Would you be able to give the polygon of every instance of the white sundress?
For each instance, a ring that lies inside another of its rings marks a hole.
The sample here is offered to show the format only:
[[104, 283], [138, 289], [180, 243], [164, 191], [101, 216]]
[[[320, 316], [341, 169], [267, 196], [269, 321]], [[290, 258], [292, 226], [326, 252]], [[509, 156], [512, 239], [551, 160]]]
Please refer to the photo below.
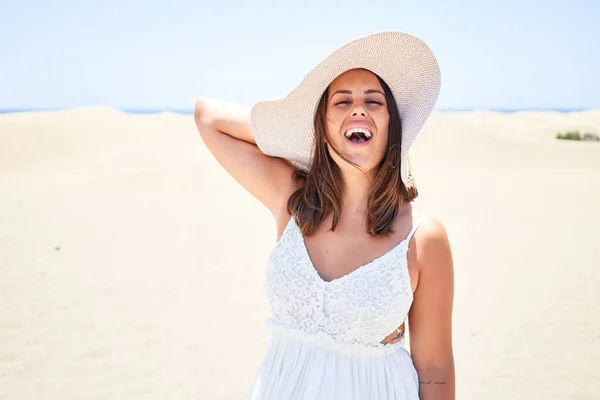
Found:
[[301, 231], [292, 217], [274, 248], [267, 267], [266, 288], [273, 315], [266, 322], [273, 332], [273, 338], [249, 392], [251, 400], [409, 400], [419, 399], [418, 376], [403, 337], [399, 342], [384, 345], [380, 342], [405, 321], [413, 299], [406, 257], [409, 241], [423, 219], [423, 214], [414, 224], [408, 236], [388, 252], [342, 277], [329, 281], [322, 279], [310, 260]]

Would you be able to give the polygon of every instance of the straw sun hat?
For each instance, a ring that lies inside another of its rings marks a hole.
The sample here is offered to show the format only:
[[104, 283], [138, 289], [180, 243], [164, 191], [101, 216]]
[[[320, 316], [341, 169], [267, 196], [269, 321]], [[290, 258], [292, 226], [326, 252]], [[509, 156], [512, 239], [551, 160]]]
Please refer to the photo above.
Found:
[[326, 89], [335, 78], [346, 71], [356, 68], [364, 68], [376, 74], [384, 80], [390, 88], [397, 104], [402, 128], [401, 167], [401, 178], [406, 185], [409, 179], [408, 152], [416, 137], [432, 111], [440, 91], [441, 79], [437, 60], [427, 44], [417, 37], [407, 33], [395, 31], [383, 31], [353, 40], [338, 48], [306, 74], [298, 86], [283, 98], [258, 102], [251, 108], [251, 122], [257, 145], [264, 154], [286, 159], [297, 168], [307, 171], [311, 168], [315, 133], [314, 128], [314, 119], [319, 100]]

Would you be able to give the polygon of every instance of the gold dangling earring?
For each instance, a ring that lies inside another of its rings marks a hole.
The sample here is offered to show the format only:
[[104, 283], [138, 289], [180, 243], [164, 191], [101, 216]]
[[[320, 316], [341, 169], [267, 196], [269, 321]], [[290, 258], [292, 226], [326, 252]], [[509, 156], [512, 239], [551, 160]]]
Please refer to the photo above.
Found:
[[405, 185], [406, 191], [407, 193], [404, 199], [411, 203], [418, 195], [418, 191], [412, 173], [411, 165], [410, 160], [410, 158], [407, 154], [407, 164], [408, 174], [407, 181]]

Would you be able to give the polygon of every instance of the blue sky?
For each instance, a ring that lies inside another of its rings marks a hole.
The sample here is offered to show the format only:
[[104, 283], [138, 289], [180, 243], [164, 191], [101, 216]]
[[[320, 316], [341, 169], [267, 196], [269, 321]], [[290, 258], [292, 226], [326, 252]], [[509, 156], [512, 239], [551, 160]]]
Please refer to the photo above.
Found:
[[351, 39], [381, 30], [403, 30], [419, 36], [429, 44], [438, 58], [442, 73], [442, 86], [437, 109], [478, 108], [600, 108], [600, 1], [509, 0], [501, 1], [428, 1], [424, 0], [320, 1], [307, 0], [291, 3], [259, 0], [247, 1], [163, 0], [86, 2], [25, 0], [17, 1], [0, 0], [0, 108], [33, 108], [87, 106], [111, 106], [125, 108], [191, 108], [196, 97], [204, 96], [217, 97], [249, 105], [264, 98], [282, 96], [295, 87], [304, 74], [331, 51]]

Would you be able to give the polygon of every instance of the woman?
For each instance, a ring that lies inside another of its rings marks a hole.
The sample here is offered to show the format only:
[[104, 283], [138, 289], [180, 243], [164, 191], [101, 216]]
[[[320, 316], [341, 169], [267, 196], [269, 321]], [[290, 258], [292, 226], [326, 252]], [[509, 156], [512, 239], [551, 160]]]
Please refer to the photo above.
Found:
[[[381, 32], [354, 40], [339, 48], [307, 74], [298, 87], [281, 100], [260, 102], [251, 109], [203, 98], [196, 102], [195, 120], [204, 142], [226, 170], [273, 213], [279, 236], [267, 266], [267, 291], [273, 314], [268, 323], [275, 335], [251, 389], [250, 399], [328, 399], [454, 399], [455, 391], [452, 341], [453, 267], [451, 251], [443, 224], [432, 216], [418, 211], [410, 204], [417, 194], [408, 170], [408, 150], [435, 105], [440, 86], [439, 67], [431, 50], [419, 39], [403, 32]], [[409, 320], [410, 352], [404, 348], [405, 319]]]

